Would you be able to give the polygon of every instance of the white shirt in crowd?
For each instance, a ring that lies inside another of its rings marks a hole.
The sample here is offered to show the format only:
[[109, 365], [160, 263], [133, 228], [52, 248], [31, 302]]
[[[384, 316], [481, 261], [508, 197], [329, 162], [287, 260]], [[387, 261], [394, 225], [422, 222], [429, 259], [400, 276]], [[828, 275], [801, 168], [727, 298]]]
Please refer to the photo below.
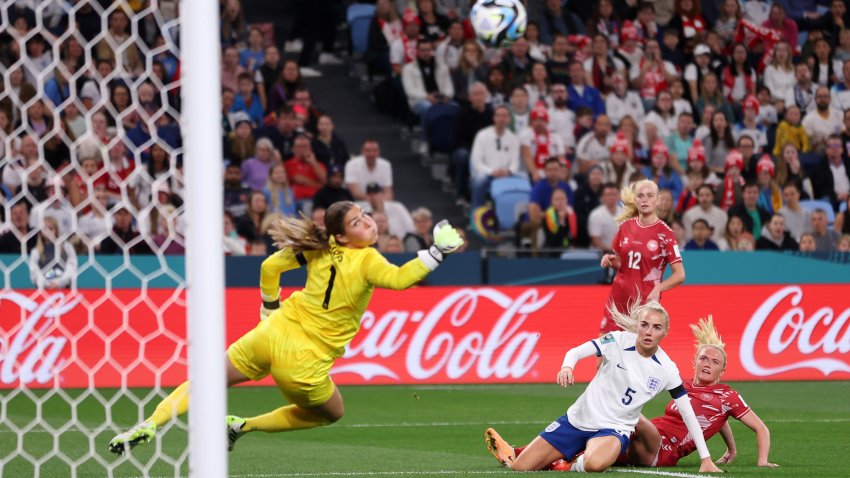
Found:
[[521, 171], [520, 150], [520, 142], [518, 136], [507, 128], [499, 137], [494, 126], [489, 126], [479, 131], [475, 137], [470, 155], [471, 172], [474, 178], [481, 178], [491, 175], [492, 171], [499, 169], [507, 169], [513, 174], [517, 174]]
[[813, 229], [811, 218], [811, 211], [801, 206], [796, 213], [784, 206], [778, 211], [784, 218], [786, 229], [795, 240], [799, 241], [801, 236], [805, 233], [811, 233]]
[[[531, 127], [527, 127], [519, 133], [520, 145], [530, 148], [532, 157], [534, 157], [537, 146], [537, 135]], [[561, 137], [556, 134], [550, 134], [548, 147], [549, 151], [549, 157], [566, 155], [566, 148]]]
[[80, 236], [84, 243], [94, 245], [99, 243], [109, 235], [113, 227], [112, 215], [108, 214], [101, 216], [96, 215], [92, 210], [80, 216], [77, 222], [77, 235]]
[[846, 194], [850, 193], [850, 180], [848, 180], [847, 172], [843, 160], [837, 167], [830, 163], [830, 168], [833, 176], [834, 190], [837, 195]]
[[616, 215], [622, 211], [618, 208], [613, 215], [604, 204], [593, 209], [588, 218], [588, 233], [591, 238], [598, 237], [601, 243], [606, 250], [610, 250], [612, 242], [620, 226], [615, 219]]
[[642, 100], [636, 92], [632, 91], [627, 91], [626, 95], [621, 98], [613, 93], [609, 94], [605, 100], [606, 108], [606, 113], [614, 126], [618, 126], [623, 117], [630, 116], [639, 123], [644, 118], [645, 112]]
[[672, 134], [677, 131], [677, 123], [678, 119], [675, 115], [671, 115], [666, 119], [655, 111], [650, 111], [646, 116], [643, 122], [639, 122], [641, 138], [645, 145], [646, 143], [646, 133], [645, 124], [652, 124], [656, 126], [657, 133], [658, 137], [665, 140]]
[[387, 160], [381, 157], [377, 158], [374, 169], [369, 169], [365, 156], [360, 155], [352, 158], [346, 163], [344, 171], [344, 176], [346, 184], [355, 184], [359, 185], [361, 189], [365, 190], [366, 186], [371, 183], [376, 183], [384, 188], [393, 186], [393, 176], [391, 163]]
[[572, 149], [576, 148], [576, 142], [574, 134], [575, 124], [575, 113], [566, 108], [562, 109], [550, 108], [548, 111], [550, 120], [549, 125], [550, 131], [561, 137], [565, 147]]
[[597, 138], [592, 130], [583, 136], [576, 147], [576, 158], [579, 160], [604, 162], [610, 158], [610, 148], [613, 144], [616, 138], [614, 134], [609, 134], [602, 144]]
[[[388, 222], [388, 231], [390, 235], [394, 235], [400, 238], [404, 238], [406, 234], [411, 233], [415, 231], [413, 220], [407, 208], [401, 202], [390, 200], [384, 200], [384, 213], [386, 214]], [[358, 201], [357, 203], [366, 213], [370, 213], [374, 210], [367, 201]]]
[[700, 205], [696, 205], [686, 211], [682, 218], [682, 220], [686, 233], [686, 237], [688, 240], [692, 239], [692, 227], [694, 222], [699, 219], [705, 220], [713, 230], [712, 239], [716, 241], [724, 238], [725, 231], [728, 219], [727, 213], [722, 209], [716, 206], [712, 205], [710, 209], [706, 212]]
[[771, 95], [774, 100], [784, 101], [786, 108], [795, 104], [794, 95], [794, 87], [797, 82], [794, 69], [786, 70], [772, 65], [768, 65], [765, 70], [763, 76], [763, 80], [766, 87], [771, 91]]
[[443, 41], [436, 47], [435, 56], [436, 60], [450, 69], [455, 69], [458, 65], [463, 45], [454, 45], [449, 41]]
[[818, 111], [816, 110], [806, 114], [802, 122], [802, 125], [813, 143], [820, 141], [825, 142], [828, 137], [833, 134], [840, 134], [843, 126], [843, 115], [840, 111], [830, 108], [827, 118], [822, 118]]
[[57, 222], [60, 236], [75, 231], [76, 221], [76, 213], [67, 201], [63, 199], [56, 201], [49, 199], [44, 202], [35, 205], [32, 210], [30, 217], [30, 227], [37, 230], [41, 230], [44, 217], [53, 217]]

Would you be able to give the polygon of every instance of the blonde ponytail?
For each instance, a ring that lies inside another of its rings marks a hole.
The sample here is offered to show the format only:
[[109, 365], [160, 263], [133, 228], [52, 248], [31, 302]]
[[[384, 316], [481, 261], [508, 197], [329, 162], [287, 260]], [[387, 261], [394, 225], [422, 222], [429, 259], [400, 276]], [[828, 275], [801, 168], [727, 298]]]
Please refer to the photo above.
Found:
[[720, 336], [713, 322], [713, 317], [710, 315], [705, 318], [700, 319], [697, 324], [691, 324], [690, 327], [696, 340], [696, 354], [699, 355], [703, 348], [710, 346], [715, 348], [722, 353], [725, 368], [727, 358], [725, 350], [725, 345]]
[[323, 250], [329, 248], [329, 237], [327, 231], [307, 217], [303, 216], [300, 218], [295, 218], [281, 217], [270, 227], [268, 232], [274, 242], [275, 247], [279, 249], [288, 248], [296, 253], [308, 250]]
[[629, 332], [637, 333], [638, 329], [638, 322], [649, 312], [653, 311], [662, 315], [668, 329], [669, 329], [669, 316], [667, 312], [660, 303], [654, 300], [641, 305], [639, 295], [629, 306], [627, 311], [620, 311], [610, 302], [608, 306], [608, 310], [615, 323], [622, 329]]
[[635, 197], [639, 189], [644, 186], [649, 185], [658, 195], [658, 188], [657, 184], [650, 180], [646, 179], [642, 179], [631, 183], [626, 187], [622, 188], [621, 192], [622, 212], [615, 219], [619, 224], [638, 216], [638, 210], [635, 201]]

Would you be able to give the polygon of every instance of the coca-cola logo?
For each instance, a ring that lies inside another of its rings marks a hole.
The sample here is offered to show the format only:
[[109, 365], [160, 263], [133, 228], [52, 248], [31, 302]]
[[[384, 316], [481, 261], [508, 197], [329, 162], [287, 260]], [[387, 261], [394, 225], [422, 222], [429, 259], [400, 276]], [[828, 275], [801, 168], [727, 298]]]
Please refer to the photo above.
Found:
[[82, 300], [78, 295], [69, 299], [62, 293], [51, 294], [40, 303], [16, 292], [1, 292], [0, 301], [6, 300], [15, 304], [28, 314], [14, 333], [10, 336], [0, 337], [0, 384], [12, 384], [18, 382], [23, 385], [35, 382], [41, 384], [48, 383], [63, 367], [65, 362], [59, 359], [68, 340], [64, 337], [48, 335], [59, 317], [71, 310]]
[[[742, 364], [749, 373], [758, 376], [769, 376], [794, 370], [809, 368], [819, 370], [825, 377], [835, 372], [850, 373], [850, 363], [847, 355], [850, 350], [850, 329], [847, 324], [850, 317], [850, 307], [837, 314], [832, 307], [823, 307], [815, 311], [808, 317], [800, 305], [804, 295], [803, 290], [798, 286], [789, 286], [781, 289], [768, 298], [754, 313], [742, 335], [740, 350]], [[764, 350], [764, 347], [757, 347], [756, 343], [763, 340], [767, 334], [767, 352], [774, 360], [781, 357], [787, 363], [772, 366], [764, 365], [756, 356], [756, 350]], [[815, 354], [823, 355], [816, 358], [800, 358]]]
[[[391, 310], [378, 317], [368, 309], [361, 319], [361, 331], [344, 355], [346, 362], [334, 368], [333, 374], [354, 373], [367, 380], [382, 376], [398, 381], [402, 371], [392, 370], [378, 361], [403, 352], [406, 375], [417, 380], [424, 380], [442, 374], [449, 379], [458, 379], [473, 371], [478, 379], [497, 378], [520, 378], [530, 371], [540, 357], [535, 350], [541, 332], [522, 328], [529, 317], [546, 306], [555, 294], [553, 290], [542, 296], [537, 289], [524, 289], [515, 298], [493, 288], [461, 288], [446, 296], [427, 311], [417, 310]], [[485, 304], [488, 308], [497, 307], [499, 312], [489, 331], [474, 330], [466, 331], [461, 330]], [[408, 324], [416, 324], [414, 331], [410, 333]]]

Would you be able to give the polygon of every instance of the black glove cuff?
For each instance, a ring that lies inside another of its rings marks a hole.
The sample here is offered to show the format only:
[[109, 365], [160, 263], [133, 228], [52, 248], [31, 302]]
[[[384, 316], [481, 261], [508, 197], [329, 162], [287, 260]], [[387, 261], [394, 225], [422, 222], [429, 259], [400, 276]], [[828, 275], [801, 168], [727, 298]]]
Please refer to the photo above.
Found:
[[274, 300], [276, 301], [263, 301], [263, 307], [268, 310], [275, 310], [279, 308], [280, 306], [279, 300]]

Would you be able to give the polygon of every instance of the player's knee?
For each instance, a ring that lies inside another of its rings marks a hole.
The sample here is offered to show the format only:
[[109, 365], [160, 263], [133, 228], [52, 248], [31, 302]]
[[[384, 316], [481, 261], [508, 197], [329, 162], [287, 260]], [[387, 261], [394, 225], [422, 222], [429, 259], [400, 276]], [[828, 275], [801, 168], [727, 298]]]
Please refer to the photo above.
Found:
[[608, 461], [610, 460], [599, 459], [595, 457], [585, 455], [584, 466], [584, 470], [587, 472], [604, 472], [613, 464]]
[[335, 410], [331, 411], [326, 414], [326, 418], [330, 423], [334, 423], [338, 421], [343, 417], [344, 413], [344, 409], [338, 409], [340, 410]]
[[524, 460], [518, 460], [509, 466], [513, 471], [522, 472], [535, 471], [539, 469], [539, 467], [535, 467], [533, 463], [522, 461]]

